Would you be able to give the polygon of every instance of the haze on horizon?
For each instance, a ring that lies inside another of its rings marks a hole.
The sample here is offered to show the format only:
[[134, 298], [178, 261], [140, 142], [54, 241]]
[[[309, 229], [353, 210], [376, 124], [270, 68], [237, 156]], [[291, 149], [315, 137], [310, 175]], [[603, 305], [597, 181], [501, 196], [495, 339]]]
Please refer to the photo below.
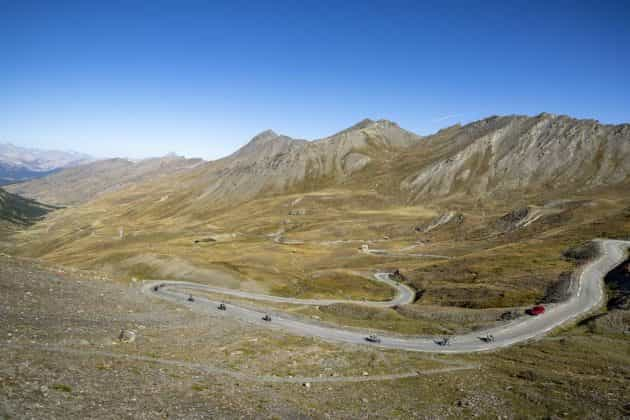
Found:
[[386, 118], [422, 135], [459, 122], [464, 123], [494, 114], [537, 114], [543, 111], [615, 123], [630, 122], [630, 26], [630, 5], [618, 0], [601, 3], [533, 2], [525, 4], [450, 2], [421, 5], [408, 1], [364, 2], [267, 2], [178, 3], [165, 1], [133, 3], [41, 2], [26, 1], [0, 5], [0, 55], [5, 60], [0, 72], [0, 142], [27, 147], [79, 151], [99, 157], [116, 156], [141, 157], [163, 155], [170, 152], [209, 159], [225, 156], [267, 127], [293, 137], [311, 139], [324, 137], [366, 118]]

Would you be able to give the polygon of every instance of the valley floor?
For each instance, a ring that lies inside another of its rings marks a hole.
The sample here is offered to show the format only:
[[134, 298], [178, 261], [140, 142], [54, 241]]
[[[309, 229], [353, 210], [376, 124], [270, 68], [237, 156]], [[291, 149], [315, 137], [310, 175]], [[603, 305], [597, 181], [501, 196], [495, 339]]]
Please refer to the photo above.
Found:
[[[590, 322], [564, 329], [540, 341], [486, 354], [454, 356], [435, 356], [343, 344], [332, 344], [309, 338], [302, 338], [224, 317], [198, 314], [173, 304], [148, 300], [135, 284], [119, 283], [89, 272], [71, 271], [28, 260], [1, 256], [0, 261], [0, 350], [0, 413], [6, 418], [117, 418], [316, 417], [354, 418], [359, 417], [407, 418], [479, 416], [489, 417], [552, 416], [611, 418], [630, 414], [630, 401], [624, 400], [630, 390], [630, 343], [625, 336], [590, 328]], [[133, 330], [137, 337], [131, 344], [118, 341], [120, 330]]]

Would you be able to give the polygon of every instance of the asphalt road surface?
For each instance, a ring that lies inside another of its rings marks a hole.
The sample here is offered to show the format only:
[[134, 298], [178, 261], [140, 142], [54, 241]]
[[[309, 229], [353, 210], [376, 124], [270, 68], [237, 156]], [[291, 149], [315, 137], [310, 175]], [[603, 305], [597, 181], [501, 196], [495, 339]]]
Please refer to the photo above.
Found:
[[[278, 303], [286, 303], [302, 305], [319, 305], [321, 306], [339, 303], [357, 303], [370, 306], [381, 307], [389, 307], [406, 304], [413, 303], [415, 292], [409, 287], [403, 284], [390, 279], [390, 273], [377, 273], [374, 277], [378, 281], [386, 284], [395, 289], [397, 294], [394, 298], [388, 301], [359, 301], [335, 299], [304, 299], [284, 297], [252, 293], [238, 290], [209, 286], [196, 283], [175, 281], [160, 280], [150, 281], [149, 289], [157, 285], [161, 286], [160, 293], [173, 290], [188, 291], [188, 294], [194, 294], [194, 290], [232, 296], [240, 298]], [[147, 289], [146, 283], [143, 288]]]
[[[278, 313], [271, 313], [272, 321], [261, 320], [266, 313], [226, 303], [227, 308], [224, 312], [216, 309], [220, 302], [196, 296], [192, 303], [187, 300], [192, 290], [226, 294], [243, 298], [287, 303], [323, 305], [348, 301], [330, 300], [310, 300], [285, 298], [211, 287], [193, 283], [170, 281], [148, 281], [143, 284], [143, 292], [165, 300], [189, 306], [193, 310], [230, 317], [303, 336], [317, 337], [326, 341], [370, 345], [379, 347], [412, 351], [438, 353], [466, 353], [493, 350], [540, 337], [557, 327], [573, 320], [600, 306], [604, 298], [603, 279], [606, 274], [625, 260], [630, 241], [610, 240], [595, 240], [600, 249], [600, 255], [582, 268], [576, 293], [564, 302], [546, 306], [546, 312], [538, 316], [526, 316], [506, 324], [482, 331], [450, 337], [450, 345], [440, 346], [435, 338], [406, 336], [381, 335], [379, 344], [368, 342], [365, 337], [372, 332], [331, 326], [305, 320], [300, 320]], [[397, 304], [410, 303], [413, 299], [413, 291], [407, 287], [391, 280], [385, 273], [378, 273], [377, 279], [396, 288], [398, 295], [393, 300], [386, 302], [357, 302], [377, 306], [391, 306]], [[488, 334], [494, 335], [494, 341], [486, 342], [482, 340]]]

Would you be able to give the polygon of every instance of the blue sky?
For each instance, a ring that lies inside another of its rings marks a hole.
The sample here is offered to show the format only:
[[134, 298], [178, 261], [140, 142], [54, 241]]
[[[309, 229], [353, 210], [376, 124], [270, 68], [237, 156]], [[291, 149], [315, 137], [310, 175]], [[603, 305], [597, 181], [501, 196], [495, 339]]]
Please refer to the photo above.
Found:
[[607, 123], [630, 122], [630, 2], [521, 1], [479, 2], [361, 1], [225, 1], [40, 1], [0, 1], [0, 141], [26, 146], [76, 150], [99, 156], [151, 157], [172, 151], [189, 156], [216, 158], [231, 152], [267, 127], [294, 137], [310, 139], [326, 136], [366, 118], [386, 118], [423, 135], [457, 122], [466, 122], [495, 114], [536, 114], [544, 111], [594, 119]]

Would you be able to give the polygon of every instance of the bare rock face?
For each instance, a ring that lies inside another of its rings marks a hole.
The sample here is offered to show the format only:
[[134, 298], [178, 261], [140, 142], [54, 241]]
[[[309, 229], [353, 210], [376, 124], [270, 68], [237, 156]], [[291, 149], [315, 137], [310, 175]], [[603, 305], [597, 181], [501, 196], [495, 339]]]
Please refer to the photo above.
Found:
[[120, 333], [118, 338], [120, 342], [127, 343], [133, 343], [136, 339], [136, 332], [132, 330], [127, 330], [123, 329]]
[[386, 120], [364, 120], [358, 124], [329, 137], [312, 141], [298, 140], [267, 130], [254, 137], [251, 141], [233, 154], [223, 159], [205, 164], [198, 176], [205, 182], [200, 199], [211, 198], [216, 201], [243, 200], [254, 197], [262, 193], [282, 193], [298, 187], [315, 188], [326, 182], [333, 184], [347, 179], [355, 173], [363, 169], [384, 151], [399, 152], [419, 141], [420, 137]]
[[343, 168], [345, 172], [351, 174], [358, 171], [362, 169], [370, 163], [372, 159], [368, 156], [358, 153], [353, 152], [346, 155], [342, 164]]
[[577, 262], [582, 263], [595, 258], [599, 254], [599, 249], [595, 242], [590, 241], [567, 249], [563, 252], [563, 256], [569, 260], [573, 260]]
[[427, 233], [439, 228], [440, 227], [449, 224], [454, 224], [458, 225], [464, 222], [464, 218], [463, 214], [452, 211], [444, 213], [439, 216], [431, 221], [430, 223], [425, 226], [419, 226], [416, 231]]
[[[630, 125], [604, 125], [592, 120], [578, 120], [563, 116], [542, 114], [535, 117], [519, 116], [492, 117], [463, 126], [454, 126], [427, 137], [420, 137], [387, 120], [364, 120], [347, 129], [325, 138], [312, 141], [298, 140], [267, 130], [254, 137], [248, 144], [226, 158], [201, 164], [185, 177], [177, 178], [177, 188], [194, 192], [196, 207], [224, 206], [266, 195], [308, 191], [341, 185], [364, 185], [376, 176], [381, 178], [375, 184], [384, 183], [390, 186], [384, 193], [394, 192], [410, 203], [438, 196], [460, 196], [480, 198], [517, 191], [543, 191], [566, 190], [577, 192], [630, 181]], [[160, 197], [170, 191], [159, 191]]]
[[[444, 196], [456, 193], [480, 195], [490, 195], [503, 191], [571, 188], [580, 191], [591, 189], [600, 186], [618, 184], [628, 180], [630, 173], [630, 130], [628, 125], [617, 126], [600, 124], [592, 120], [578, 120], [563, 116], [542, 114], [536, 117], [513, 116], [509, 117], [493, 117], [453, 130], [447, 141], [453, 145], [453, 152], [416, 171], [404, 180], [401, 186], [403, 190], [419, 195], [430, 196]], [[430, 137], [424, 139], [428, 142], [435, 141]]]
[[626, 317], [628, 320], [628, 327], [630, 327], [630, 258], [624, 262], [624, 263], [613, 270], [605, 277], [605, 281], [608, 287], [608, 296], [609, 300], [607, 306], [608, 310], [622, 310], [626, 311]]
[[507, 231], [516, 229], [524, 219], [528, 216], [529, 212], [529, 207], [523, 207], [515, 209], [510, 212], [499, 218], [496, 224], [498, 229], [503, 231]]
[[541, 303], [555, 303], [562, 302], [566, 300], [575, 293], [578, 285], [577, 279], [573, 275], [571, 272], [563, 272], [556, 281], [551, 283], [547, 288]]

